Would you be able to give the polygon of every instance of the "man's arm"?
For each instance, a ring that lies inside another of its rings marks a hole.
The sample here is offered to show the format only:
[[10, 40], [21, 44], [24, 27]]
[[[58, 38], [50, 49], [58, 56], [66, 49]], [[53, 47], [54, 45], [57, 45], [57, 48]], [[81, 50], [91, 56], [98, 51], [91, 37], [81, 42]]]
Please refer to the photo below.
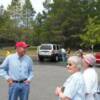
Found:
[[33, 79], [33, 73], [34, 75], [33, 70], [33, 61], [30, 59], [28, 72], [29, 74], [29, 76], [27, 80], [30, 81], [31, 81], [32, 77]]

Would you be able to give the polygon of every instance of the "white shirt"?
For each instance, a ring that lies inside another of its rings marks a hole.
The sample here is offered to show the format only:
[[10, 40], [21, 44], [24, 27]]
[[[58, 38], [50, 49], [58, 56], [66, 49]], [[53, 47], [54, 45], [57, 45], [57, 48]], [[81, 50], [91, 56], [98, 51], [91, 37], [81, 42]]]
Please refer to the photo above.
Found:
[[85, 98], [85, 85], [83, 75], [82, 76], [81, 72], [77, 72], [75, 73], [68, 78], [65, 82], [63, 86], [65, 87], [64, 94], [64, 96], [71, 98], [71, 100], [84, 100]]
[[66, 53], [66, 51], [63, 47], [61, 50], [62, 53]]
[[83, 74], [84, 79], [86, 87], [86, 93], [95, 94], [97, 92], [98, 84], [98, 79], [97, 74], [94, 68], [89, 68], [85, 70]]

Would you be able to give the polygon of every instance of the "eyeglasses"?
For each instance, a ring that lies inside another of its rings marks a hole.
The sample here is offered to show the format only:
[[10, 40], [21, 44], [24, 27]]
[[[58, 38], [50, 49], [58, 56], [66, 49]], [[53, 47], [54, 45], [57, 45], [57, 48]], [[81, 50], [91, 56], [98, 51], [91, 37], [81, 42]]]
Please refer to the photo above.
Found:
[[72, 66], [72, 64], [70, 63], [66, 64], [69, 66]]

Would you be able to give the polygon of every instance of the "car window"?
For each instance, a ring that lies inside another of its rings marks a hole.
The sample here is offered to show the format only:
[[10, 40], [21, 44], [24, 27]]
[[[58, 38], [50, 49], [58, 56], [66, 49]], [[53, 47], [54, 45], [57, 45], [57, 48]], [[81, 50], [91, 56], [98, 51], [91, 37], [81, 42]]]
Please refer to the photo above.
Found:
[[53, 45], [53, 49], [56, 50], [56, 48], [57, 50], [56, 45]]
[[41, 48], [39, 49], [44, 50], [51, 50], [53, 48], [49, 45], [43, 45], [39, 47]]
[[57, 50], [59, 50], [60, 49], [60, 45], [57, 45]]

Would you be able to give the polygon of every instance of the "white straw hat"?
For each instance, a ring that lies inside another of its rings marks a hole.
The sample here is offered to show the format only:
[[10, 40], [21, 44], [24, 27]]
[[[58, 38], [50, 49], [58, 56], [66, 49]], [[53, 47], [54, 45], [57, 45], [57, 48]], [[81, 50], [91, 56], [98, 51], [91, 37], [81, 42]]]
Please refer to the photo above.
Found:
[[84, 55], [83, 59], [90, 65], [94, 65], [96, 61], [96, 60], [95, 56], [92, 54], [87, 54], [85, 55]]

